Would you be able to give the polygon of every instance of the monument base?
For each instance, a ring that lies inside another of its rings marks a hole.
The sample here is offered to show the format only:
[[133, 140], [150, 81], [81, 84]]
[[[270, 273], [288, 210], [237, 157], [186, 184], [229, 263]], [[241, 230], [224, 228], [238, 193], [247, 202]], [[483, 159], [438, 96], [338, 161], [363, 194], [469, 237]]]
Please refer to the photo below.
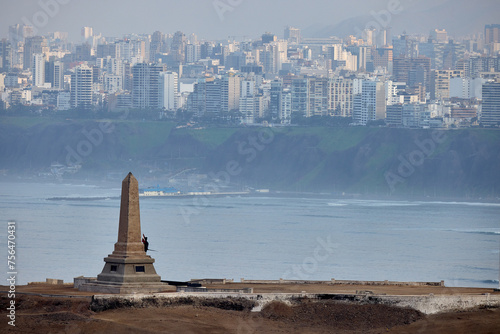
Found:
[[161, 277], [157, 274], [153, 265], [154, 261], [150, 256], [144, 255], [142, 257], [134, 258], [121, 258], [110, 255], [104, 259], [105, 265], [101, 273], [97, 277], [98, 282], [115, 284], [138, 283], [161, 283]]
[[153, 265], [154, 261], [151, 257], [144, 254], [144, 255], [133, 258], [122, 258], [110, 255], [104, 259], [105, 263], [102, 273], [98, 275], [96, 280], [90, 281], [80, 284], [78, 288], [80, 291], [104, 293], [122, 294], [141, 293], [148, 293], [176, 291], [175, 287], [169, 285], [161, 282], [161, 277], [157, 274]]
[[172, 292], [176, 291], [176, 287], [163, 283], [116, 283], [104, 282], [94, 281], [96, 282], [82, 284], [79, 288], [79, 291], [93, 292], [107, 294], [122, 294], [145, 293]]

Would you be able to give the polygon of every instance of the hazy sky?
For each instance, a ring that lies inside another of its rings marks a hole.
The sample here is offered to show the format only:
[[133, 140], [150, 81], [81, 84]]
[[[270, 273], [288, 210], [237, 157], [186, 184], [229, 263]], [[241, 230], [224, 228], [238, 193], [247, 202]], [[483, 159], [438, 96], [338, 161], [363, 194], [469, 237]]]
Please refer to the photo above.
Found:
[[[480, 3], [486, 12], [491, 14], [486, 20], [500, 13], [500, 0], [481, 0], [473, 2], [469, 0], [353, 0], [349, 1], [321, 0], [140, 0], [0, 0], [0, 35], [6, 37], [8, 33], [8, 26], [16, 23], [31, 22], [42, 33], [57, 31], [69, 32], [71, 40], [79, 41], [81, 26], [92, 26], [95, 33], [101, 33], [105, 36], [121, 36], [128, 33], [152, 33], [157, 30], [167, 33], [171, 33], [180, 30], [187, 34], [195, 33], [202, 39], [222, 39], [231, 36], [248, 36], [254, 38], [269, 30], [281, 37], [285, 25], [292, 25], [306, 30], [312, 27], [335, 25], [354, 17], [361, 17], [365, 20], [374, 19], [373, 14], [385, 10], [394, 3], [403, 11], [390, 19], [396, 21], [411, 13], [432, 11], [436, 7], [449, 8], [442, 4], [455, 5], [456, 21], [460, 22], [469, 14], [467, 8], [460, 8], [461, 4]], [[57, 3], [59, 8], [49, 7], [42, 5]], [[474, 27], [482, 25], [495, 22], [478, 22]], [[478, 19], [469, 17], [468, 20]]]

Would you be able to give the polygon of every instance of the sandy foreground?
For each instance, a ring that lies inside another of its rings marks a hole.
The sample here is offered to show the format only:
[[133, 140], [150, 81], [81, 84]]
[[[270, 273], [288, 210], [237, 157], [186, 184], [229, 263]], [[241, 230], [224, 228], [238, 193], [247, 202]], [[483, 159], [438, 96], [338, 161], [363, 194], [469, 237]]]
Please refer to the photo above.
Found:
[[[415, 310], [379, 305], [367, 305], [349, 304], [332, 301], [311, 302], [306, 300], [295, 306], [291, 306], [275, 302], [267, 306], [260, 312], [226, 310], [213, 307], [186, 305], [167, 307], [126, 308], [114, 309], [96, 313], [89, 309], [92, 294], [77, 291], [70, 285], [42, 285], [16, 286], [16, 327], [9, 326], [6, 309], [10, 300], [4, 292], [0, 300], [3, 318], [0, 324], [0, 333], [490, 333], [495, 334], [500, 333], [500, 308], [479, 308], [433, 315], [425, 315]], [[331, 285], [315, 284], [248, 284], [234, 283], [232, 284], [206, 286], [210, 288], [228, 288], [235, 289], [252, 287], [255, 293], [278, 292], [339, 293], [354, 293], [368, 290], [376, 294], [399, 295], [425, 295], [476, 294], [493, 293], [493, 289], [432, 287]], [[7, 291], [8, 287], [0, 286], [0, 291]]]

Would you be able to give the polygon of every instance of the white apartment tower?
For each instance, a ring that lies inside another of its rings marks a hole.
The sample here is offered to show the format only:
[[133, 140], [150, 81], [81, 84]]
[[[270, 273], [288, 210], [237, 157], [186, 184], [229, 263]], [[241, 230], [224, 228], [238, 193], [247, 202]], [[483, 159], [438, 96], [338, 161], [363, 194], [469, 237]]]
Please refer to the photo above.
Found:
[[86, 42], [87, 41], [92, 37], [93, 37], [93, 28], [91, 27], [83, 27], [81, 30], [81, 35], [82, 41]]
[[221, 110], [224, 112], [228, 112], [234, 110], [239, 109], [240, 95], [240, 77], [236, 76], [225, 76], [220, 80], [221, 88]]
[[385, 86], [383, 82], [376, 81], [364, 80], [362, 84], [362, 89], [361, 93], [353, 97], [353, 120], [356, 124], [365, 125], [370, 121], [385, 119], [386, 109], [386, 99]]
[[45, 81], [45, 59], [43, 54], [33, 54], [32, 57], [31, 69], [32, 73], [32, 78], [33, 86], [35, 86], [40, 87], [44, 85]]
[[185, 48], [186, 62], [187, 63], [194, 63], [200, 60], [201, 54], [201, 46], [198, 44], [187, 44]]
[[92, 105], [92, 92], [93, 72], [92, 68], [84, 64], [83, 64], [75, 68], [75, 72], [71, 76], [71, 95], [70, 102], [72, 108], [76, 108], [91, 109]]
[[159, 107], [163, 109], [173, 111], [178, 109], [178, 74], [175, 72], [159, 72], [160, 80], [159, 78], [160, 99], [160, 103]]
[[353, 91], [353, 83], [351, 79], [347, 79], [342, 77], [337, 77], [329, 79], [328, 94], [328, 104], [329, 114], [333, 116], [352, 117]]

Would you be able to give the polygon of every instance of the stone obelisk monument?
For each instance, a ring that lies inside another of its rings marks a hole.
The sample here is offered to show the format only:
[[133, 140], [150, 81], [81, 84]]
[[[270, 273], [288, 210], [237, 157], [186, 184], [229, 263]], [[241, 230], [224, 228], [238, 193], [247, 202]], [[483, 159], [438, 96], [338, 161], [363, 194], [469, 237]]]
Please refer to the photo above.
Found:
[[130, 172], [122, 183], [122, 187], [118, 239], [114, 246], [114, 251], [104, 259], [105, 264], [101, 274], [97, 275], [97, 280], [82, 285], [79, 290], [107, 293], [147, 293], [171, 290], [171, 287], [166, 284], [161, 283], [161, 278], [156, 272], [153, 264], [155, 260], [146, 254], [141, 238], [139, 195], [138, 181]]

